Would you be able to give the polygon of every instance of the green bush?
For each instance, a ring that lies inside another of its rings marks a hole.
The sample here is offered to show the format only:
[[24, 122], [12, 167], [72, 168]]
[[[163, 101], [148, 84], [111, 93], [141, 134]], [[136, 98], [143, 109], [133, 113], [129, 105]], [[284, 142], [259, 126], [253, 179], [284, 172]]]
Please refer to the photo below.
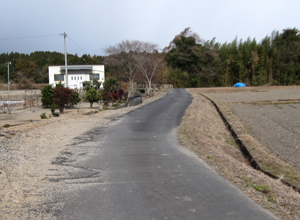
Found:
[[90, 107], [92, 107], [94, 102], [96, 102], [100, 100], [101, 96], [101, 95], [100, 91], [98, 91], [94, 88], [90, 88], [90, 89], [86, 91], [85, 97], [86, 98], [84, 99], [90, 103]]
[[103, 87], [110, 91], [110, 92], [117, 91], [119, 87], [119, 85], [118, 81], [114, 78], [111, 78], [107, 80], [103, 83]]
[[56, 105], [54, 102], [50, 107], [51, 113], [54, 117], [58, 117], [59, 115], [60, 114], [55, 112], [56, 106]]
[[43, 113], [40, 115], [41, 119], [47, 119], [46, 113]]
[[6, 128], [11, 127], [11, 125], [9, 124], [5, 124], [1, 127]]
[[74, 89], [74, 91], [73, 89], [70, 97], [69, 100], [69, 105], [72, 106], [77, 105], [81, 100], [80, 95], [77, 89]]
[[45, 107], [50, 107], [54, 101], [53, 99], [54, 95], [54, 89], [52, 85], [47, 85], [41, 89], [41, 98], [42, 106]]

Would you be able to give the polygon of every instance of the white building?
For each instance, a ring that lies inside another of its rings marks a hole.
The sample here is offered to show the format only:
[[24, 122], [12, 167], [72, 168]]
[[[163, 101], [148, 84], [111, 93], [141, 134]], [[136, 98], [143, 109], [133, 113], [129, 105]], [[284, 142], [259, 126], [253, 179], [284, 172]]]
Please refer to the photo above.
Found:
[[[81, 88], [83, 87], [82, 82], [87, 81], [93, 81], [91, 80], [96, 79], [100, 82], [102, 82], [101, 87], [103, 87], [103, 83], [105, 79], [105, 74], [104, 65], [68, 65], [67, 67], [68, 87], [73, 89], [74, 88]], [[49, 84], [55, 84], [61, 82], [65, 85], [66, 85], [65, 65], [60, 65], [62, 66], [50, 66], [48, 67], [49, 77]]]

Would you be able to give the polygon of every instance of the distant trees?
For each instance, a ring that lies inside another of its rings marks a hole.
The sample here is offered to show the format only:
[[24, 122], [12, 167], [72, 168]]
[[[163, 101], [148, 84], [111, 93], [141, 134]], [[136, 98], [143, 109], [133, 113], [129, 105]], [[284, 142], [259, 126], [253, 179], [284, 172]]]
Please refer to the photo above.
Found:
[[300, 84], [300, 37], [298, 29], [286, 29], [281, 33], [274, 31], [270, 37], [268, 36], [258, 43], [255, 39], [251, 40], [249, 37], [246, 41], [235, 39], [230, 43], [223, 43], [225, 44], [216, 43], [214, 39], [210, 41], [205, 42], [187, 28], [183, 32], [176, 36], [169, 46], [169, 51], [165, 58], [168, 64], [172, 69], [169, 75], [169, 82], [177, 86], [197, 87], [202, 86], [231, 86], [237, 82], [241, 81], [249, 85], [255, 86], [262, 85], [285, 85]]
[[[37, 51], [30, 54], [15, 53], [13, 52], [9, 53], [4, 53], [0, 54], [0, 82], [7, 82], [7, 68], [5, 64], [7, 61], [11, 61], [10, 70], [10, 81], [17, 83], [23, 78], [27, 78], [26, 79], [33, 83], [48, 83], [48, 65], [64, 65], [64, 54], [56, 52], [42, 51]], [[75, 64], [79, 65], [88, 64], [103, 64], [104, 60], [104, 56], [93, 56], [85, 54], [80, 57], [76, 55], [68, 54], [68, 64]]]
[[[206, 80], [210, 77], [217, 75], [219, 70], [220, 62], [218, 54], [213, 45], [204, 43], [197, 34], [192, 32], [189, 27], [185, 29], [185, 30], [175, 37], [168, 47], [169, 51], [166, 56], [166, 61], [168, 62], [169, 66], [176, 70], [171, 76], [173, 81], [175, 72], [181, 79], [179, 80], [181, 81], [180, 85], [184, 85], [188, 87], [198, 87], [202, 85], [202, 80]], [[188, 74], [183, 83], [183, 76], [180, 72], [184, 72]]]
[[222, 63], [221, 72], [218, 77], [220, 81], [222, 81], [221, 85], [227, 86], [231, 86], [238, 81], [242, 81], [249, 85], [255, 85], [253, 86], [270, 84], [275, 85], [283, 85], [300, 84], [300, 50], [299, 52], [300, 38], [299, 31], [296, 29], [285, 29], [280, 35], [279, 32], [273, 32], [271, 37], [267, 36], [258, 44], [255, 39], [247, 39], [247, 41], [242, 41], [238, 42], [236, 38], [232, 43], [227, 44], [227, 43], [217, 47], [218, 52]]

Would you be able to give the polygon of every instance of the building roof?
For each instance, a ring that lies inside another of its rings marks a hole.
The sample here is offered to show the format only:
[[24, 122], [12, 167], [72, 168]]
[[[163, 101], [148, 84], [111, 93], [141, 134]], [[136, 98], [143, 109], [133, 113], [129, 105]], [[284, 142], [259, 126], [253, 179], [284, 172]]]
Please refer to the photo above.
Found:
[[[93, 66], [85, 66], [87, 65], [83, 66], [78, 66], [80, 65], [76, 66], [72, 66], [68, 65], [67, 68], [69, 70], [93, 70]], [[65, 70], [65, 66], [61, 66], [60, 68], [62, 72], [62, 69], [64, 71]]]

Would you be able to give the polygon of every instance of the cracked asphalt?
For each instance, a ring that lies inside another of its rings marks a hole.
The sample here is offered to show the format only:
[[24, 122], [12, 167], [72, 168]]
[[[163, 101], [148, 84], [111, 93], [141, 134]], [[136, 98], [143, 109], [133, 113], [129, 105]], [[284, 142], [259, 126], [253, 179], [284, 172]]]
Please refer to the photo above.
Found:
[[186, 109], [193, 99], [185, 90], [173, 89], [166, 97], [139, 108], [119, 118], [106, 127], [94, 130], [77, 138], [67, 151], [63, 153], [52, 162], [68, 168], [68, 173], [63, 175], [54, 170], [50, 179], [54, 182], [66, 182], [70, 184], [81, 184], [81, 187], [63, 193], [58, 201], [61, 205], [60, 210], [56, 210], [56, 219], [171, 219], [277, 219], [250, 200], [238, 190], [209, 169], [207, 165], [187, 150], [180, 146], [176, 138], [176, 129], [179, 125]]

